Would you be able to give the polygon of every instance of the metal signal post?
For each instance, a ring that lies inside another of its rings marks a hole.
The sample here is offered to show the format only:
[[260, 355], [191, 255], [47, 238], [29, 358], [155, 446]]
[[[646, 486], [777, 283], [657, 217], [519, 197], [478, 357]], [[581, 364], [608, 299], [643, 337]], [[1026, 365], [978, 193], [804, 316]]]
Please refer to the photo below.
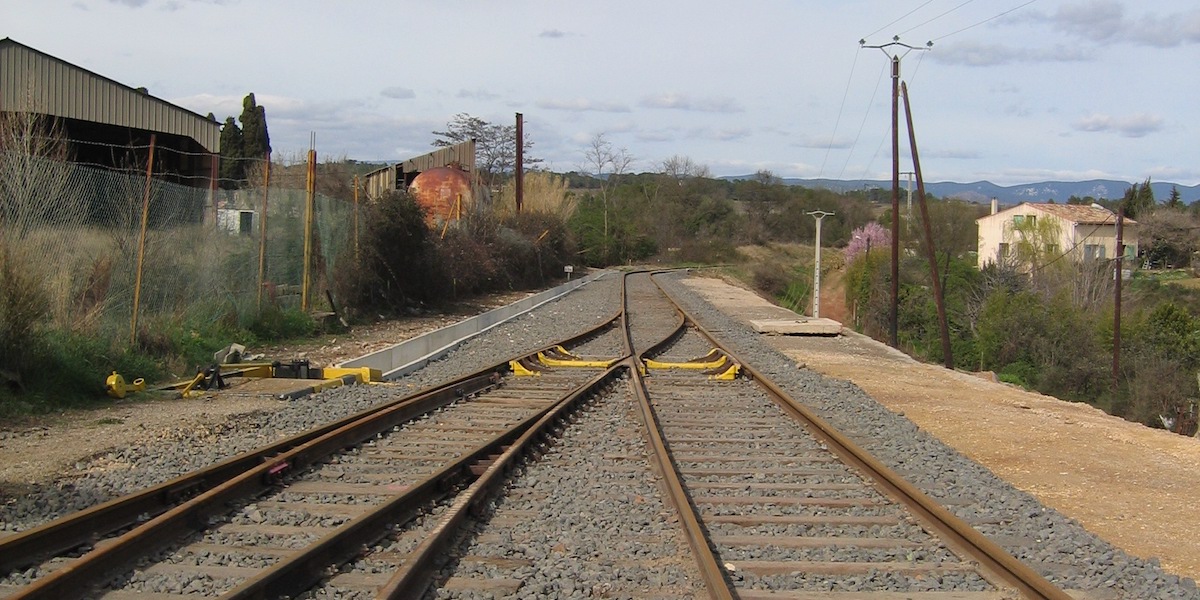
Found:
[[820, 296], [821, 252], [821, 231], [823, 218], [834, 215], [835, 213], [819, 210], [806, 213], [816, 218], [814, 279], [812, 315], [814, 319], [819, 318]]

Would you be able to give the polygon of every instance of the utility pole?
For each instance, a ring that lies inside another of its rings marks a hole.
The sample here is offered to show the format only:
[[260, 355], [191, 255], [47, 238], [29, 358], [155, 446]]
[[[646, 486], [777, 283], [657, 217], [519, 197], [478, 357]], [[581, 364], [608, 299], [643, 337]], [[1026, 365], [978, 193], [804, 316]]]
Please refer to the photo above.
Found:
[[834, 215], [835, 213], [819, 210], [806, 213], [815, 218], [816, 222], [814, 282], [812, 315], [814, 319], [819, 318], [820, 294], [821, 254], [821, 231], [823, 218]]
[[1115, 396], [1119, 386], [1120, 352], [1121, 334], [1120, 330], [1121, 324], [1121, 300], [1122, 290], [1124, 246], [1123, 239], [1123, 223], [1124, 201], [1117, 206], [1116, 235], [1116, 249], [1114, 303], [1114, 327], [1112, 373], [1112, 389]]
[[913, 126], [912, 113], [906, 84], [902, 84], [902, 91], [904, 100], [910, 143], [910, 149], [917, 181], [919, 201], [925, 238], [925, 245], [931, 273], [931, 285], [935, 298], [943, 356], [943, 364], [948, 369], [953, 369], [954, 365], [943, 291], [941, 284], [925, 194], [924, 182], [921, 172], [918, 150]]
[[[922, 50], [932, 47], [932, 41], [927, 42], [925, 49], [899, 42], [899, 36], [894, 36], [892, 42], [881, 45], [866, 45], [865, 39], [860, 39], [860, 48], [880, 48], [891, 61], [892, 93], [892, 156], [893, 160], [892, 179], [892, 208], [891, 302], [889, 316], [889, 346], [898, 347], [898, 306], [899, 284], [899, 142], [899, 88], [901, 59], [913, 50]], [[889, 48], [895, 48], [895, 53], [889, 53]]]
[[523, 149], [524, 151], [523, 117], [523, 113], [516, 113], [515, 135], [516, 139], [515, 174], [515, 212], [519, 215], [522, 211], [523, 206], [524, 176], [524, 162]]

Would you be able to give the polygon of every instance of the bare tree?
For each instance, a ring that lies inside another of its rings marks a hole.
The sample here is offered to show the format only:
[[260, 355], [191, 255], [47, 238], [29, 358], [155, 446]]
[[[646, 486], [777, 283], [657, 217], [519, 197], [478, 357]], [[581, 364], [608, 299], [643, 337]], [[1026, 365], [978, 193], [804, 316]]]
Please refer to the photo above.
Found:
[[69, 145], [57, 120], [30, 111], [0, 113], [0, 236], [16, 239], [23, 237], [35, 228], [53, 223], [78, 222], [86, 212], [86, 207], [68, 192], [73, 166], [69, 162]]
[[695, 177], [711, 178], [711, 172], [707, 166], [696, 163], [690, 157], [678, 155], [674, 155], [662, 162], [662, 168], [661, 172], [666, 176], [678, 179], [683, 179]]
[[[516, 125], [501, 125], [490, 123], [480, 118], [464, 113], [458, 113], [448, 122], [446, 131], [434, 131], [433, 135], [440, 136], [431, 144], [436, 147], [447, 147], [473, 139], [476, 143], [476, 155], [477, 167], [489, 189], [494, 188], [501, 179], [514, 171], [516, 159]], [[527, 136], [523, 143], [525, 155], [523, 163], [528, 168], [543, 161], [530, 155], [533, 144]]]
[[635, 158], [624, 147], [617, 149], [606, 139], [604, 133], [598, 133], [591, 140], [584, 156], [585, 160], [583, 170], [595, 176], [601, 180], [600, 194], [603, 205], [603, 235], [605, 256], [607, 256], [610, 239], [609, 214], [609, 192], [611, 187], [628, 169]]

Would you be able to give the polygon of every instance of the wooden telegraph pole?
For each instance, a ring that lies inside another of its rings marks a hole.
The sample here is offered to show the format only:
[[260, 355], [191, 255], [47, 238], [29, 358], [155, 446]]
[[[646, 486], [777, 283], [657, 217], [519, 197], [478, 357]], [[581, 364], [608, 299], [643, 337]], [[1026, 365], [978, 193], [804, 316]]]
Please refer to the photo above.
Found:
[[[865, 39], [860, 40], [860, 46], [864, 48], [879, 48], [888, 56], [891, 62], [892, 92], [892, 156], [893, 160], [892, 179], [891, 276], [891, 301], [889, 315], [889, 346], [898, 347], [898, 302], [899, 280], [899, 240], [900, 236], [899, 219], [899, 196], [900, 192], [899, 181], [899, 129], [900, 69], [901, 59], [911, 50], [925, 50], [932, 46], [932, 41], [928, 42], [924, 49], [899, 42], [899, 36], [894, 36], [892, 42], [881, 45], [867, 45]], [[896, 53], [889, 53], [889, 48], [897, 49]]]
[[515, 210], [519, 215], [522, 211], [523, 205], [524, 176], [523, 161], [524, 140], [523, 129], [523, 113], [516, 113], [516, 124], [515, 135], [516, 139], [515, 181]]

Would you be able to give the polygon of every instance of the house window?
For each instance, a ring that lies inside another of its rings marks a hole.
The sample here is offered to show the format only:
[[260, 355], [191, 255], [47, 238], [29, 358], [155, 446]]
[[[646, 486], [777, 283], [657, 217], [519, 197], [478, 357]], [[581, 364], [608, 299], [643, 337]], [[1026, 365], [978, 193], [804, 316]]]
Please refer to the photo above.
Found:
[[1098, 244], [1088, 244], [1084, 246], [1084, 256], [1085, 260], [1102, 260], [1106, 258], [1106, 251], [1105, 246]]
[[1046, 249], [1046, 254], [1053, 256], [1059, 254], [1059, 246], [1056, 244], [1047, 244]]
[[1023, 226], [1027, 224], [1031, 228], [1036, 226], [1036, 215], [1013, 215], [1013, 222], [1014, 226], [1019, 227]]
[[1000, 259], [1004, 259], [1008, 257], [1010, 252], [1010, 243], [999, 243], [998, 258]]

